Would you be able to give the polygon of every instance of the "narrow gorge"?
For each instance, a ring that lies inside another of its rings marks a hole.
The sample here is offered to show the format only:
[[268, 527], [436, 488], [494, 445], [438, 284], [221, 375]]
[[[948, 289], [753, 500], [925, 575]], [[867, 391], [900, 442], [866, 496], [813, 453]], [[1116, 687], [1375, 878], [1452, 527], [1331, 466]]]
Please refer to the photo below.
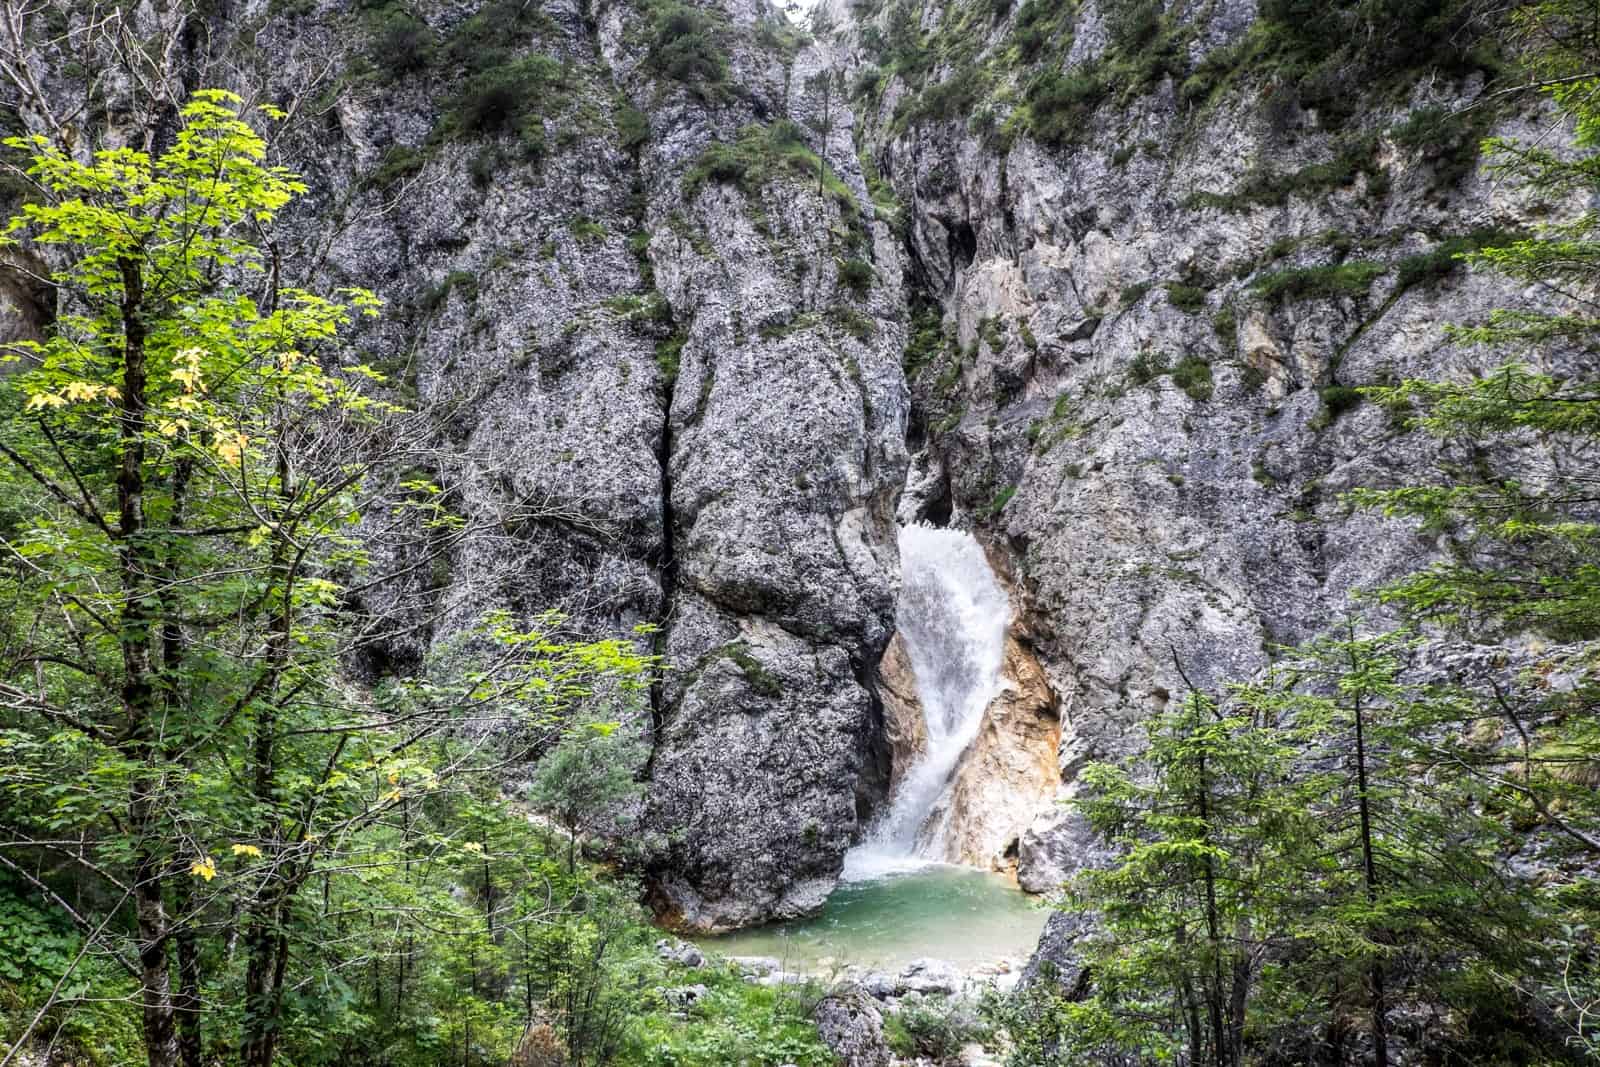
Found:
[[[0, 67], [9, 240], [0, 249], [0, 496], [0, 804], [0, 941], [68, 946], [0, 969], [0, 1064], [128, 1063], [135, 1030], [152, 1067], [217, 1063], [885, 1067], [893, 1063], [1132, 1064], [1576, 1063], [1599, 1054], [1600, 954], [1589, 931], [1598, 859], [1594, 551], [1594, 156], [1600, 56], [1595, 0], [816, 0], [63, 0], [2, 0]], [[56, 1004], [69, 992], [115, 1015], [75, 1032]], [[798, 1009], [783, 990], [845, 974]], [[1491, 1032], [1528, 1044], [1467, 1057]], [[348, 959], [300, 965], [349, 936]]]

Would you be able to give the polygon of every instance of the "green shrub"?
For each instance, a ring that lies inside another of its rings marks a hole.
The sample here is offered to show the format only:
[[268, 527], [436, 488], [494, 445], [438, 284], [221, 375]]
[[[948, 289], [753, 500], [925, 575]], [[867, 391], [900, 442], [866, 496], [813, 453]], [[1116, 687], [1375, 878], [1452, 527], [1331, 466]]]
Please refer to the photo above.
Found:
[[418, 302], [423, 311], [430, 314], [442, 309], [454, 291], [460, 290], [465, 301], [469, 303], [475, 301], [478, 295], [479, 281], [478, 276], [470, 271], [457, 271], [449, 272], [441, 282], [424, 290]]
[[716, 37], [722, 30], [721, 24], [705, 11], [670, 0], [654, 5], [651, 34], [646, 62], [658, 73], [681, 83], [703, 100], [714, 100], [726, 95], [728, 60], [716, 43]]
[[1338, 385], [1330, 385], [1319, 390], [1319, 395], [1322, 402], [1322, 412], [1325, 425], [1330, 424], [1344, 414], [1360, 405], [1366, 399], [1360, 388]]
[[1209, 363], [1199, 357], [1191, 355], [1180, 360], [1172, 370], [1172, 381], [1192, 399], [1202, 402], [1209, 400], [1212, 395], [1214, 387], [1213, 374]]
[[620, 143], [624, 150], [633, 153], [648, 142], [650, 134], [649, 118], [642, 112], [628, 104], [617, 109], [616, 126]]
[[551, 96], [559, 91], [563, 81], [563, 68], [559, 62], [547, 55], [530, 55], [501, 66], [488, 68], [470, 76], [456, 96], [447, 113], [447, 129], [458, 136], [492, 136], [516, 134], [527, 158], [540, 159], [544, 152], [543, 109]]
[[433, 61], [435, 48], [434, 36], [427, 24], [408, 12], [390, 12], [377, 24], [369, 49], [369, 56], [374, 66], [382, 76], [394, 80], [426, 70]]
[[1156, 39], [1161, 30], [1164, 5], [1161, 0], [1123, 0], [1123, 2], [1109, 6], [1106, 20], [1110, 47], [1117, 52], [1130, 53], [1148, 48]]
[[1238, 324], [1236, 310], [1230, 305], [1222, 308], [1212, 318], [1213, 329], [1218, 338], [1226, 345], [1231, 346], [1236, 342]]
[[656, 344], [655, 359], [656, 365], [664, 382], [669, 388], [676, 379], [680, 368], [682, 350], [686, 343], [688, 336], [679, 330]]
[[1005, 339], [1004, 320], [999, 316], [986, 316], [978, 323], [977, 332], [982, 341], [994, 352], [999, 352], [1005, 347]]
[[469, 176], [475, 188], [486, 189], [492, 184], [495, 174], [503, 161], [498, 150], [491, 147], [486, 147], [475, 154], [469, 165]]
[[1119, 295], [1119, 306], [1123, 309], [1130, 308], [1140, 302], [1153, 286], [1152, 282], [1143, 282], [1130, 285], [1122, 289]]
[[1138, 352], [1129, 364], [1127, 372], [1128, 381], [1135, 386], [1148, 384], [1163, 375], [1169, 373], [1170, 368], [1163, 354], [1146, 349]]
[[1395, 145], [1425, 161], [1433, 168], [1432, 185], [1446, 189], [1456, 184], [1475, 170], [1480, 154], [1480, 147], [1494, 115], [1489, 109], [1481, 108], [1463, 115], [1443, 106], [1435, 105], [1413, 111], [1404, 122], [1390, 129], [1389, 136]]
[[490, 0], [475, 9], [473, 14], [454, 27], [443, 46], [441, 57], [446, 64], [472, 75], [515, 63], [535, 37], [555, 30], [555, 23], [537, 5], [521, 0]]
[[858, 297], [865, 295], [876, 281], [876, 274], [871, 265], [859, 258], [851, 258], [842, 262], [839, 269], [839, 280], [845, 285]]
[[365, 178], [364, 185], [387, 190], [420, 172], [429, 159], [429, 154], [423, 150], [403, 145], [396, 145], [388, 149], [374, 170]]
[[938, 305], [930, 301], [920, 300], [913, 303], [907, 344], [902, 357], [902, 367], [908, 379], [915, 378], [922, 369], [930, 365], [940, 356], [949, 352], [952, 346], [951, 341], [944, 331], [941, 311]]
[[999, 491], [987, 507], [987, 512], [990, 517], [998, 516], [1010, 502], [1017, 492], [1017, 486], [1012, 485], [1004, 488]]
[[858, 341], [869, 341], [876, 331], [876, 324], [872, 318], [852, 308], [840, 305], [830, 309], [828, 317]]
[[1206, 290], [1199, 287], [1177, 283], [1168, 283], [1166, 287], [1168, 302], [1174, 307], [1191, 315], [1203, 310], [1207, 295]]
[[1523, 237], [1520, 233], [1491, 230], [1479, 230], [1469, 234], [1445, 239], [1432, 250], [1403, 258], [1396, 266], [1397, 284], [1401, 289], [1436, 280], [1458, 269], [1470, 254], [1484, 248], [1513, 243]]
[[1077, 143], [1086, 132], [1094, 112], [1109, 94], [1110, 85], [1098, 64], [1087, 64], [1065, 71], [1048, 71], [1036, 77], [1029, 85], [1024, 95], [1027, 110], [1025, 120], [1027, 130], [1037, 140], [1047, 145], [1066, 146]]
[[1269, 301], [1276, 301], [1364, 296], [1375, 280], [1386, 272], [1387, 266], [1376, 262], [1358, 261], [1325, 266], [1292, 269], [1274, 273], [1257, 281], [1253, 288]]
[[744, 128], [735, 143], [716, 142], [708, 146], [687, 173], [684, 180], [684, 196], [692, 200], [708, 183], [731, 184], [753, 199], [770, 182], [780, 177], [817, 182], [820, 170], [824, 189], [853, 220], [860, 213], [850, 189], [804, 143], [802, 131], [792, 122], [783, 120], [767, 125], [752, 125]]
[[888, 1017], [885, 1028], [885, 1037], [892, 1051], [902, 1058], [922, 1058], [938, 1064], [957, 1063], [964, 1045], [987, 1040], [990, 1036], [990, 1028], [968, 1006], [956, 1001], [930, 998], [914, 1004], [904, 1004], [899, 1012]]
[[740, 641], [724, 646], [723, 654], [736, 665], [752, 690], [763, 696], [774, 698], [781, 696], [784, 690], [781, 680], [769, 671], [751, 651], [747, 643]]
[[586, 216], [576, 216], [569, 223], [570, 230], [579, 241], [584, 242], [603, 240], [608, 236], [608, 232], [603, 225]]

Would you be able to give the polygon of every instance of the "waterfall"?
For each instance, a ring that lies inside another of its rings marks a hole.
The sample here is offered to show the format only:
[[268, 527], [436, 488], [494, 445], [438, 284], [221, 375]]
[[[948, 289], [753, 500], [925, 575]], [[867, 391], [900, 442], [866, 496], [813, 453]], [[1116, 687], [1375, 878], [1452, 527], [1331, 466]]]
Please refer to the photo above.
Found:
[[976, 540], [966, 532], [914, 525], [901, 528], [899, 539], [903, 583], [897, 607], [897, 627], [907, 649], [925, 719], [926, 747], [920, 758], [901, 779], [888, 810], [863, 841], [846, 856], [844, 879], [857, 880], [915, 867], [942, 856], [939, 827], [929, 823], [965, 749], [975, 737], [986, 708], [1001, 686], [1005, 634], [1009, 620], [1009, 604]]

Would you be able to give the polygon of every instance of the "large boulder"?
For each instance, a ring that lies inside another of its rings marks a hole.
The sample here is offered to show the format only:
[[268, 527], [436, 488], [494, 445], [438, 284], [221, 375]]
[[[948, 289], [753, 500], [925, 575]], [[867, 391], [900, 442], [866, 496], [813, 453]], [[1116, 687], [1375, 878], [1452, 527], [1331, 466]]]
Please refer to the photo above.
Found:
[[882, 1015], [872, 997], [864, 991], [852, 986], [823, 997], [811, 1014], [822, 1039], [838, 1058], [839, 1067], [889, 1067], [892, 1058], [884, 1036]]

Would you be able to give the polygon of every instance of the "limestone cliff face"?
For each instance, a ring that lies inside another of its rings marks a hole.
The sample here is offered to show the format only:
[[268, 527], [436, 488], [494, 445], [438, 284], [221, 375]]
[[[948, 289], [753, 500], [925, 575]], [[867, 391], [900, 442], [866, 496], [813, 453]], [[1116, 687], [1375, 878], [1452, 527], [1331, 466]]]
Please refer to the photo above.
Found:
[[890, 793], [898, 786], [906, 771], [925, 754], [927, 746], [926, 713], [919, 696], [918, 684], [903, 635], [897, 631], [885, 651], [878, 668], [877, 691], [883, 703], [884, 736], [890, 759]]
[[[419, 537], [412, 578], [368, 597], [388, 631], [363, 672], [409, 671], [487, 609], [566, 610], [578, 630], [615, 635], [649, 622], [670, 670], [653, 701], [647, 813], [653, 898], [676, 922], [706, 930], [797, 914], [819, 905], [853, 840], [916, 745], [914, 694], [892, 653], [896, 516], [973, 526], [1003, 562], [1019, 615], [1013, 681], [957, 783], [956, 806], [977, 807], [1056, 736], [1046, 706], [1060, 711], [1058, 752], [1022, 810], [1018, 878], [1044, 890], [1082, 858], [1082, 842], [1045, 794], [1088, 759], [1131, 750], [1144, 717], [1183, 687], [1176, 664], [1205, 687], [1252, 672], [1270, 643], [1308, 636], [1343, 611], [1351, 590], [1417, 565], [1439, 546], [1339, 503], [1342, 489], [1414, 476], [1442, 457], [1348, 391], [1391, 375], [1446, 373], [1488, 358], [1447, 344], [1441, 326], [1475, 319], [1509, 295], [1493, 280], [1450, 268], [1448, 253], [1476, 230], [1512, 231], [1533, 217], [1532, 199], [1459, 166], [1459, 137], [1418, 141], [1416, 120], [1468, 102], [1483, 83], [1467, 64], [1351, 106], [1339, 129], [1315, 108], [1280, 107], [1248, 70], [1197, 99], [1191, 80], [1253, 32], [1251, 0], [1190, 0], [1134, 5], [1172, 32], [1138, 47], [1173, 52], [1079, 110], [1069, 137], [1006, 124], [1035, 74], [1088, 69], [1116, 47], [1121, 5], [947, 1], [833, 4], [815, 38], [796, 33], [764, 0], [469, 0], [249, 0], [181, 18], [166, 2], [129, 10], [137, 32], [169, 36], [167, 90], [222, 84], [291, 110], [276, 149], [311, 185], [283, 245], [294, 279], [374, 287], [390, 307], [356, 342], [404, 399], [440, 414], [437, 467], [473, 535], [436, 559]], [[81, 83], [87, 68], [41, 19], [35, 64], [46, 92], [121, 131], [162, 117], [133, 82]], [[957, 847], [962, 858], [989, 863], [1019, 827], [979, 824]], [[45, 316], [10, 278], [0, 292], [33, 331]], [[1521, 130], [1532, 118], [1495, 112], [1467, 135]], [[926, 55], [914, 76], [892, 55]]]
[[[909, 396], [900, 367], [907, 323], [901, 244], [873, 213], [839, 92], [815, 77], [828, 57], [761, 0], [597, 2], [272, 0], [192, 10], [160, 2], [126, 16], [169, 64], [150, 85], [102, 81], [92, 93], [80, 80], [96, 71], [60, 49], [55, 24], [37, 20], [37, 65], [58, 102], [92, 97], [113, 141], [171, 119], [158, 97], [217, 84], [290, 111], [275, 147], [310, 186], [282, 241], [292, 279], [314, 285], [361, 284], [387, 300], [387, 314], [354, 342], [404, 401], [438, 414], [437, 475], [471, 534], [444, 552], [420, 534], [379, 564], [414, 564], [408, 578], [365, 594], [385, 636], [356, 668], [371, 676], [414, 670], [491, 608], [530, 618], [557, 608], [580, 633], [615, 635], [649, 623], [669, 672], [647, 709], [656, 743], [647, 768], [648, 874], [661, 909], [683, 925], [711, 929], [801, 913], [821, 904], [861, 819], [888, 787], [874, 668], [890, 636], [898, 570], [893, 510], [905, 476]], [[24, 304], [8, 281], [0, 295]]]
[[1061, 781], [1057, 761], [1061, 727], [1055, 700], [1038, 660], [1013, 636], [1006, 643], [1003, 671], [1004, 687], [986, 708], [979, 732], [960, 761], [952, 783], [930, 821], [938, 827], [947, 861], [1004, 871], [1016, 870], [1021, 840], [1038, 814], [1051, 808]]
[[[1338, 101], [1296, 105], [1270, 67], [1236, 66], [1263, 33], [1251, 1], [981, 5], [949, 1], [924, 5], [910, 19], [896, 3], [833, 4], [839, 61], [851, 74], [867, 145], [904, 211], [912, 285], [928, 301], [907, 366], [914, 397], [912, 478], [903, 511], [976, 528], [1013, 573], [1018, 614], [1064, 714], [1057, 764], [1066, 796], [1081, 764], [1138, 748], [1141, 721], [1185, 688], [1181, 672], [1208, 689], [1258, 670], [1272, 645], [1306, 638], [1347, 611], [1352, 591], [1421, 565], [1442, 547], [1407, 526], [1348, 509], [1339, 494], [1356, 486], [1397, 484], [1465, 459], [1398, 430], [1387, 412], [1360, 402], [1352, 388], [1406, 375], [1441, 375], [1491, 365], [1496, 356], [1451, 345], [1443, 331], [1519, 297], [1501, 281], [1454, 267], [1450, 256], [1480, 232], [1513, 233], [1542, 210], [1528, 193], [1477, 174], [1472, 158], [1477, 136], [1531, 131], [1530, 115], [1479, 109], [1465, 132], [1440, 120], [1479, 95], [1485, 76], [1470, 63], [1389, 76], [1381, 93], [1350, 70]], [[1021, 843], [1018, 874], [1029, 889], [1048, 890], [1087, 855], [1088, 841], [1056, 805], [1044, 803]], [[1067, 115], [1049, 140], [1037, 135], [1047, 103]], [[1115, 33], [1147, 32], [1146, 43], [1116, 53]], [[1035, 87], [1059, 74], [1055, 98]], [[1125, 27], [1140, 12], [1153, 30]]]

